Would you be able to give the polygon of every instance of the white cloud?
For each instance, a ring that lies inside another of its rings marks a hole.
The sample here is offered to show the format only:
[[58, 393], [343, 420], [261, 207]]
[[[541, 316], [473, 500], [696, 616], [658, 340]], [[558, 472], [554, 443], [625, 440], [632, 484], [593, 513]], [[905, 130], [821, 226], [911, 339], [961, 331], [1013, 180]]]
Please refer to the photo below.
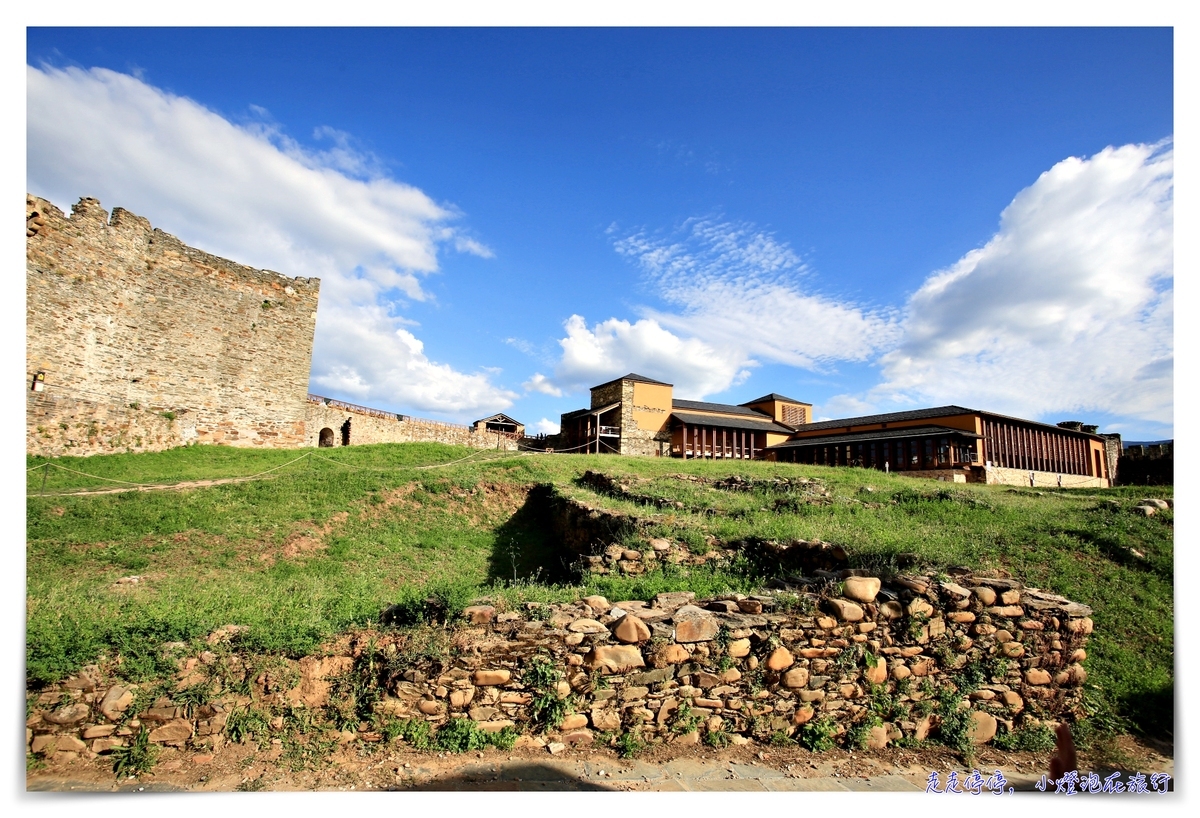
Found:
[[427, 359], [418, 340], [400, 326], [412, 323], [393, 313], [403, 299], [426, 300], [421, 277], [438, 271], [438, 248], [447, 246], [488, 258], [492, 251], [451, 225], [458, 214], [415, 188], [385, 176], [379, 159], [357, 148], [349, 135], [326, 127], [314, 134], [333, 147], [315, 152], [302, 147], [267, 120], [238, 126], [194, 101], [160, 90], [134, 77], [99, 68], [89, 70], [27, 67], [27, 183], [29, 191], [47, 198], [66, 209], [81, 196], [94, 196], [109, 206], [123, 206], [195, 246], [242, 263], [322, 280], [314, 353], [313, 385], [371, 403], [467, 416], [508, 408], [516, 394], [493, 385], [486, 375], [462, 373]]
[[535, 373], [531, 378], [522, 385], [526, 392], [537, 392], [555, 397], [561, 397], [563, 394], [562, 390], [556, 386], [545, 376], [540, 373]]
[[546, 434], [558, 434], [560, 430], [560, 423], [546, 418], [542, 418], [534, 424], [534, 429], [537, 433]]
[[633, 322], [612, 317], [589, 328], [583, 316], [573, 315], [564, 324], [567, 336], [559, 341], [563, 351], [555, 372], [554, 382], [567, 390], [588, 387], [631, 372], [673, 383], [676, 396], [698, 398], [724, 389], [749, 375], [745, 367], [754, 365], [738, 352], [714, 347], [696, 338], [680, 338], [650, 318]]
[[754, 358], [815, 370], [837, 361], [864, 361], [881, 348], [891, 345], [897, 337], [895, 318], [890, 310], [874, 310], [812, 291], [806, 284], [812, 273], [789, 245], [752, 225], [709, 219], [693, 219], [685, 224], [674, 239], [652, 238], [641, 232], [616, 241], [617, 252], [638, 263], [665, 301], [679, 309], [678, 313], [645, 309], [644, 314], [664, 326], [696, 336], [712, 345], [737, 351], [747, 359]]
[[[810, 273], [800, 257], [786, 244], [753, 226], [711, 219], [690, 219], [671, 237], [656, 237], [640, 232], [614, 240], [615, 251], [637, 264], [657, 293], [676, 311], [639, 308], [642, 318], [633, 323], [614, 317], [588, 328], [583, 318], [575, 314], [566, 323], [567, 336], [559, 341], [563, 351], [553, 379], [556, 385], [572, 390], [632, 371], [675, 383], [677, 394], [700, 398], [742, 383], [760, 362], [777, 362], [817, 371], [836, 361], [862, 361], [896, 339], [896, 320], [890, 311], [870, 309], [809, 291], [802, 282]], [[615, 224], [607, 232], [617, 234]]]
[[881, 358], [885, 380], [873, 393], [931, 404], [956, 402], [1012, 414], [1037, 417], [1050, 413], [1100, 411], [1169, 424], [1173, 419], [1173, 148], [1167, 144], [1111, 147], [1088, 159], [1070, 158], [1060, 162], [1015, 197], [1001, 215], [1000, 229], [985, 246], [969, 253], [948, 269], [934, 273], [908, 302], [903, 343]]
[[844, 418], [864, 416], [877, 413], [879, 410], [875, 404], [849, 394], [839, 394], [830, 398], [814, 408], [814, 416], [817, 421], [823, 421], [838, 418]]

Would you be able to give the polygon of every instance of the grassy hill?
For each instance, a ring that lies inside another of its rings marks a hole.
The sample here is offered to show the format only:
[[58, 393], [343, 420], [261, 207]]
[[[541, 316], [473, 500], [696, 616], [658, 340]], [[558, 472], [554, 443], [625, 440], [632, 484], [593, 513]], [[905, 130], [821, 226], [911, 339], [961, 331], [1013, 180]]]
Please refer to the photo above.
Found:
[[[59, 679], [101, 655], [121, 658], [121, 672], [133, 681], [162, 673], [161, 643], [197, 639], [225, 623], [248, 625], [248, 649], [302, 655], [345, 628], [375, 622], [386, 607], [435, 596], [454, 609], [484, 596], [500, 606], [529, 601], [565, 601], [596, 592], [613, 599], [648, 598], [661, 591], [750, 592], [770, 579], [770, 567], [744, 560], [685, 572], [671, 567], [631, 578], [575, 574], [529, 493], [539, 484], [594, 507], [630, 515], [640, 524], [614, 535], [628, 547], [643, 547], [648, 537], [664, 535], [701, 553], [716, 544], [749, 539], [820, 539], [845, 547], [852, 565], [887, 573], [903, 567], [1004, 569], [1023, 581], [1093, 606], [1096, 631], [1088, 645], [1089, 702], [1114, 725], [1168, 739], [1173, 735], [1173, 510], [1147, 518], [1131, 511], [1146, 488], [1061, 491], [938, 483], [866, 470], [752, 462], [726, 463], [572, 455], [507, 455], [432, 444], [399, 444], [303, 452], [196, 447], [151, 454], [28, 460], [27, 543], [27, 681], [32, 688]], [[173, 490], [81, 495], [66, 493], [149, 483], [219, 480], [268, 472], [261, 479]], [[618, 489], [606, 491], [580, 478], [588, 470], [604, 473]], [[137, 584], [116, 582], [136, 574]]]

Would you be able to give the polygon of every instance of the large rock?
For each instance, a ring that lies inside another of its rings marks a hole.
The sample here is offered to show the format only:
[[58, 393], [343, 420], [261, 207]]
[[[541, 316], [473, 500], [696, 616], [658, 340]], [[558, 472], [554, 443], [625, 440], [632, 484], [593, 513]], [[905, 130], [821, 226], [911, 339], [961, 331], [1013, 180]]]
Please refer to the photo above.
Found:
[[58, 725], [72, 725], [82, 722], [89, 716], [91, 711], [88, 705], [81, 703], [73, 703], [60, 708], [43, 716], [45, 721]]
[[155, 743], [170, 743], [181, 742], [191, 738], [193, 731], [191, 720], [179, 719], [173, 719], [152, 730], [149, 735], [149, 741]]
[[681, 645], [670, 643], [662, 646], [652, 654], [652, 666], [658, 668], [681, 663], [687, 661], [691, 658], [691, 654]]
[[691, 605], [683, 605], [673, 614], [672, 620], [675, 625], [675, 640], [682, 643], [693, 643], [710, 641], [716, 637], [720, 630], [720, 621], [710, 613]]
[[641, 652], [635, 645], [605, 645], [594, 647], [584, 658], [584, 666], [592, 670], [606, 670], [612, 672], [623, 672], [631, 668], [644, 667], [645, 662]]
[[778, 647], [767, 656], [766, 665], [769, 670], [776, 671], [781, 671], [791, 666], [795, 660], [793, 655], [786, 647]]
[[572, 621], [566, 628], [574, 633], [591, 634], [606, 632], [608, 630], [605, 625], [596, 620], [588, 618], [582, 618]]
[[863, 609], [857, 604], [843, 599], [832, 598], [825, 600], [825, 604], [841, 620], [847, 622], [854, 622], [862, 620], [864, 615]]
[[1025, 679], [1027, 684], [1034, 686], [1040, 686], [1050, 684], [1051, 680], [1050, 674], [1044, 670], [1039, 668], [1033, 668], [1025, 671]]
[[873, 667], [869, 665], [864, 669], [863, 674], [864, 678], [872, 684], [879, 685], [887, 681], [888, 673], [888, 669], [883, 659], [877, 659]]
[[727, 649], [728, 655], [733, 658], [743, 658], [749, 655], [751, 651], [751, 642], [749, 638], [733, 639], [728, 644]]
[[137, 686], [122, 686], [118, 685], [109, 689], [100, 704], [100, 711], [109, 721], [118, 721], [134, 700], [134, 692]]
[[909, 603], [906, 609], [906, 611], [910, 617], [931, 617], [934, 612], [933, 606], [928, 601], [923, 598], [918, 596], [913, 598]]
[[613, 629], [613, 635], [621, 642], [627, 644], [634, 644], [651, 639], [651, 633], [649, 628], [638, 616], [629, 613], [617, 621]]
[[468, 606], [463, 612], [465, 619], [471, 624], [488, 624], [492, 622], [496, 614], [496, 610], [493, 606], [487, 605]]
[[991, 588], [983, 586], [972, 588], [973, 593], [983, 606], [989, 606], [994, 605], [997, 596], [995, 591]]
[[803, 688], [808, 684], [809, 676], [809, 669], [802, 667], [789, 669], [782, 677], [782, 681], [785, 687], [792, 688]]
[[511, 679], [511, 671], [507, 669], [493, 669], [489, 670], [478, 670], [473, 673], [473, 683], [478, 686], [495, 686], [507, 684]]
[[586, 727], [588, 723], [588, 719], [586, 714], [573, 714], [564, 717], [559, 729], [564, 732], [566, 732]]
[[618, 731], [621, 727], [621, 715], [619, 711], [608, 708], [597, 708], [592, 709], [590, 713], [590, 718], [594, 729], [601, 731]]
[[971, 714], [972, 720], [970, 738], [973, 743], [981, 745], [991, 741], [997, 730], [997, 720], [991, 715], [983, 711], [976, 711]]
[[848, 577], [843, 582], [843, 594], [850, 599], [862, 603], [869, 603], [874, 601], [881, 587], [881, 580], [874, 577]]
[[602, 614], [608, 611], [611, 606], [609, 602], [605, 597], [597, 595], [593, 595], [583, 598], [582, 602], [587, 605], [597, 614]]

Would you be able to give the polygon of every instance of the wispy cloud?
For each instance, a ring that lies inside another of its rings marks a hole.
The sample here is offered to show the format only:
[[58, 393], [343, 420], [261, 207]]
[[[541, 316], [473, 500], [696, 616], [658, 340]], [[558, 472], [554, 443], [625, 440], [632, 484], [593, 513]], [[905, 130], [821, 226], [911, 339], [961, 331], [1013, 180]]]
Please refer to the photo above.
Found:
[[671, 329], [692, 334], [711, 344], [740, 351], [745, 356], [815, 370], [837, 361], [861, 361], [897, 340], [895, 311], [873, 309], [815, 291], [813, 273], [788, 244], [752, 224], [708, 218], [690, 220], [671, 236], [659, 237], [640, 232], [615, 241], [616, 251], [639, 265], [661, 297], [677, 311], [645, 309], [644, 314]]
[[676, 230], [664, 235], [639, 231], [622, 235], [615, 225], [608, 229], [616, 252], [640, 268], [653, 292], [673, 309], [637, 308], [642, 317], [634, 322], [614, 317], [590, 327], [576, 314], [565, 323], [566, 336], [558, 341], [563, 351], [554, 373], [554, 384], [570, 389], [632, 371], [676, 383], [678, 393], [701, 398], [743, 382], [760, 363], [781, 363], [817, 371], [839, 361], [862, 361], [893, 342], [897, 334], [895, 312], [869, 308], [813, 291], [811, 271], [791, 246], [751, 224], [707, 218], [688, 220]]
[[357, 146], [352, 136], [331, 128], [320, 128], [314, 136], [330, 147], [311, 151], [290, 138], [260, 109], [248, 123], [235, 124], [194, 101], [161, 90], [136, 77], [103, 69], [27, 67], [27, 183], [29, 190], [67, 208], [81, 196], [95, 196], [110, 206], [122, 205], [199, 248], [248, 264], [322, 280], [312, 379], [317, 388], [341, 392], [360, 401], [465, 417], [509, 407], [516, 394], [493, 384], [486, 373], [463, 373], [429, 360], [400, 312], [406, 302], [430, 299], [421, 281], [438, 270], [438, 252], [444, 246], [488, 258], [492, 252], [454, 224], [459, 215], [419, 190], [389, 177], [378, 158]]
[[933, 273], [907, 304], [902, 343], [881, 358], [884, 380], [873, 392], [875, 398], [917, 402], [964, 402], [993, 410], [1036, 417], [1051, 412], [1100, 411], [1168, 424], [1173, 420], [1173, 146], [1169, 143], [1109, 148], [1089, 158], [1068, 158], [1041, 175], [1031, 186], [1021, 191], [1001, 215], [999, 231], [982, 247], [967, 254], [949, 268]]

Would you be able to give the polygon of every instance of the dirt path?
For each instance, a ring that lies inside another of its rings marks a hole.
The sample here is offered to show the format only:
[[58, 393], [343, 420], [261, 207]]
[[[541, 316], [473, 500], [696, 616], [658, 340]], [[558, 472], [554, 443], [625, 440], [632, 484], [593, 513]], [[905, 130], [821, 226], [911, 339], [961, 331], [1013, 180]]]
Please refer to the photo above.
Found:
[[[970, 769], [954, 753], [942, 747], [917, 750], [891, 749], [870, 753], [836, 750], [817, 755], [796, 747], [765, 747], [753, 744], [721, 750], [700, 746], [656, 748], [633, 759], [620, 759], [610, 749], [570, 749], [553, 756], [546, 749], [488, 750], [460, 755], [418, 752], [395, 746], [348, 744], [317, 764], [291, 765], [279, 745], [262, 750], [252, 745], [227, 745], [213, 755], [164, 748], [153, 771], [137, 778], [115, 779], [109, 758], [72, 758], [28, 772], [26, 786], [29, 791], [145, 792], [182, 791], [503, 791], [793, 791], [925, 791], [929, 774], [936, 771], [943, 782], [953, 769], [962, 781], [976, 768], [986, 779], [1000, 769], [1008, 786], [1019, 792], [1032, 790], [1047, 767], [1047, 754], [1007, 753], [984, 747]], [[1122, 739], [1119, 748], [1124, 764], [1102, 764], [1082, 752], [1080, 769], [1101, 773], [1166, 773], [1174, 777], [1174, 761], [1168, 754], [1130, 739]]]

